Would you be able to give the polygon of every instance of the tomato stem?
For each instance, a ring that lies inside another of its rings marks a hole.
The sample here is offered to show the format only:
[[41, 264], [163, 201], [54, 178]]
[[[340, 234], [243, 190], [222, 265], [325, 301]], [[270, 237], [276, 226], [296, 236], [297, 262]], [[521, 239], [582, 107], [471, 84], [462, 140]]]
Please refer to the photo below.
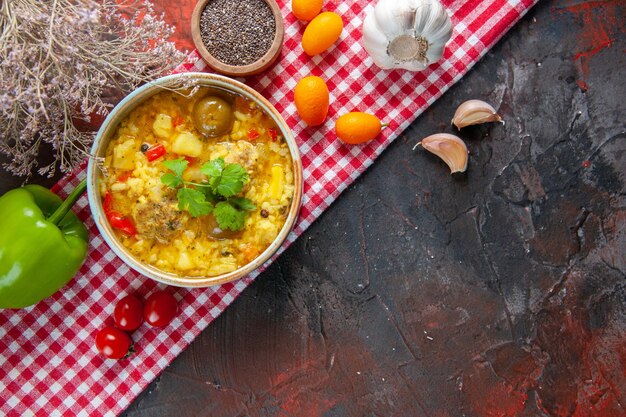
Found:
[[134, 347], [134, 342], [131, 337], [131, 343], [126, 354], [120, 359], [126, 359], [132, 356], [136, 351]]

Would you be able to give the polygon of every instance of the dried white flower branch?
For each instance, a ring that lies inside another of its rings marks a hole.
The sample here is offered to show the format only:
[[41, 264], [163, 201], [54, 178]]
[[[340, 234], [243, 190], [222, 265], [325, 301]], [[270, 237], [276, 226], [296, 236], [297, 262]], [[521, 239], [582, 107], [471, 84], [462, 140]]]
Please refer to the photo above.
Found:
[[37, 158], [42, 146], [51, 145], [55, 157], [53, 162], [37, 170], [42, 175], [53, 176], [58, 166], [64, 172], [72, 169], [88, 155], [95, 133], [76, 128], [75, 124], [81, 120], [89, 122], [92, 115], [105, 115], [120, 96], [141, 84], [171, 71], [185, 59], [184, 53], [178, 51], [173, 43], [167, 41], [175, 29], [163, 22], [163, 16], [156, 16], [151, 2], [104, 0], [0, 0], [0, 151], [11, 159], [2, 167], [15, 175], [30, 176], [38, 164]]

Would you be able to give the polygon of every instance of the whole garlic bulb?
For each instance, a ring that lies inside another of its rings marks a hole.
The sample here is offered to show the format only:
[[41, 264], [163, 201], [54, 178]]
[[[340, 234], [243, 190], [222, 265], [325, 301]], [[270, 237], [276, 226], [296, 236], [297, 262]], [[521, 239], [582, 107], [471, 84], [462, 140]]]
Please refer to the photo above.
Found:
[[363, 30], [364, 47], [376, 64], [383, 69], [401, 68], [413, 71], [423, 70], [441, 58], [446, 44], [452, 36], [452, 24], [451, 20], [442, 4], [437, 0], [379, 0], [372, 12], [368, 13], [364, 21]]

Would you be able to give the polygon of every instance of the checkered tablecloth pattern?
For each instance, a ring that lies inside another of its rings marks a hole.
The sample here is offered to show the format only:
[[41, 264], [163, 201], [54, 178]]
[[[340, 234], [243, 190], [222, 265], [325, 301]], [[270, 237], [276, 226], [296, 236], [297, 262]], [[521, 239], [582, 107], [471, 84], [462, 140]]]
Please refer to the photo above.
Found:
[[[337, 12], [343, 17], [345, 28], [337, 45], [322, 55], [310, 58], [301, 50], [300, 41], [304, 26], [293, 17], [288, 0], [278, 0], [285, 20], [285, 43], [280, 58], [274, 66], [262, 75], [247, 79], [246, 83], [260, 92], [272, 102], [293, 130], [301, 151], [304, 169], [305, 189], [300, 217], [283, 250], [301, 234], [376, 158], [414, 119], [466, 73], [537, 0], [444, 0], [455, 28], [442, 60], [423, 72], [413, 73], [402, 70], [384, 71], [375, 67], [361, 45], [361, 27], [366, 12], [374, 6], [368, 0], [326, 1], [324, 9]], [[205, 289], [170, 289], [180, 301], [181, 313], [166, 329], [152, 329], [145, 325], [133, 334], [137, 353], [129, 359], [118, 361], [106, 360], [95, 351], [94, 338], [97, 331], [112, 322], [112, 313], [116, 300], [129, 293], [148, 295], [159, 285], [132, 271], [114, 255], [97, 232], [84, 195], [74, 209], [90, 230], [89, 258], [74, 279], [57, 294], [32, 307], [18, 311], [0, 310], [0, 416], [46, 415], [114, 416], [118, 414], [208, 325], [251, 283], [258, 272], [236, 282]], [[326, 80], [331, 94], [331, 105], [326, 124], [319, 128], [307, 128], [298, 118], [293, 101], [293, 90], [298, 80], [310, 74], [321, 76]], [[362, 146], [346, 146], [337, 141], [333, 132], [334, 120], [341, 114], [354, 110], [373, 112], [390, 125], [376, 141]], [[85, 165], [58, 183], [54, 190], [64, 197], [85, 175]], [[206, 67], [196, 53], [192, 53], [190, 62], [184, 66], [183, 71], [205, 71]]]

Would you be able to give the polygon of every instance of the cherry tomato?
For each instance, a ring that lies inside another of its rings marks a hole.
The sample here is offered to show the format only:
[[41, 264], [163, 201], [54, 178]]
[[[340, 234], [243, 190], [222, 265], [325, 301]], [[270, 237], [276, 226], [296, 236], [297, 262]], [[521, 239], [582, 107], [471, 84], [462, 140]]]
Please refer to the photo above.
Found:
[[155, 327], [164, 327], [170, 323], [176, 315], [178, 311], [177, 302], [173, 295], [166, 291], [157, 291], [148, 297], [145, 303], [143, 312], [144, 314], [144, 320], [149, 324]]
[[132, 341], [129, 335], [123, 331], [114, 327], [105, 327], [98, 332], [95, 339], [95, 345], [99, 352], [109, 359], [120, 359], [129, 355], [133, 352], [132, 347]]
[[117, 327], [122, 330], [129, 331], [134, 331], [140, 326], [143, 321], [143, 303], [139, 298], [133, 295], [127, 295], [116, 303], [114, 311], [114, 320]]

